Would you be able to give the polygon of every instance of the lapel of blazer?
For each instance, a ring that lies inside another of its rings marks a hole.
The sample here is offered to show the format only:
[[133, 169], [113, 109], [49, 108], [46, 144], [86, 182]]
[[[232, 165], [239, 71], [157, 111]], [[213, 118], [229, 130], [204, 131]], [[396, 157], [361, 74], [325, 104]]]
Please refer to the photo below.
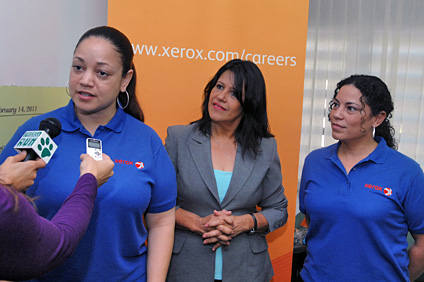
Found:
[[233, 200], [233, 199], [240, 191], [242, 189], [251, 173], [255, 163], [255, 159], [249, 154], [246, 154], [243, 159], [240, 146], [237, 146], [237, 151], [235, 163], [231, 180], [226, 194], [221, 204], [223, 208], [229, 203]]
[[188, 145], [191, 155], [198, 170], [203, 180], [207, 187], [219, 204], [220, 202], [216, 182], [214, 174], [212, 162], [211, 157], [211, 148], [210, 139], [202, 134], [199, 130], [195, 130], [190, 141]]

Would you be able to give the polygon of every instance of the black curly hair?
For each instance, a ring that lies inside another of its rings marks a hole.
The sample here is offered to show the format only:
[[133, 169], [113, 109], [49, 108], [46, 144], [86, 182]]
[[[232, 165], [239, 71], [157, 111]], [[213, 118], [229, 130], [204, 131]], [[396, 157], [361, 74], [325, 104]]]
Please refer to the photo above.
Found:
[[334, 95], [330, 103], [329, 112], [330, 113], [336, 97], [340, 89], [345, 85], [354, 85], [362, 94], [360, 100], [364, 108], [366, 103], [371, 109], [373, 117], [382, 111], [386, 112], [386, 118], [375, 130], [375, 136], [379, 136], [383, 137], [390, 148], [397, 150], [397, 144], [394, 138], [395, 131], [389, 120], [392, 116], [392, 112], [394, 108], [390, 92], [386, 84], [378, 77], [369, 75], [360, 75], [356, 74], [344, 79], [337, 83], [337, 86], [334, 92]]

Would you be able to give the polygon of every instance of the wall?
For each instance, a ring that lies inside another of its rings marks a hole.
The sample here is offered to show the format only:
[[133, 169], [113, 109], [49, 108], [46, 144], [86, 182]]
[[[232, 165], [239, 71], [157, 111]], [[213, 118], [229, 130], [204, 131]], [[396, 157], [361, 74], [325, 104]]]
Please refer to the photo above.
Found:
[[64, 1], [49, 0], [37, 1], [13, 0], [1, 0], [0, 5], [0, 23], [1, 29], [0, 52], [0, 64], [2, 68], [0, 79], [0, 85], [64, 87], [68, 79], [73, 50], [77, 41], [84, 31], [92, 27], [107, 24], [107, 0], [94, 0], [86, 1], [82, 0]]
[[1, 0], [0, 5], [0, 24], [1, 28], [0, 51], [0, 64], [1, 68], [0, 79], [0, 152], [16, 130], [18, 126], [33, 116], [44, 113], [64, 105], [70, 100], [65, 91], [65, 86], [69, 76], [73, 50], [79, 37], [88, 29], [97, 26], [107, 24], [107, 0], [91, 0], [59, 1], [51, 0], [35, 1], [13, 0]]

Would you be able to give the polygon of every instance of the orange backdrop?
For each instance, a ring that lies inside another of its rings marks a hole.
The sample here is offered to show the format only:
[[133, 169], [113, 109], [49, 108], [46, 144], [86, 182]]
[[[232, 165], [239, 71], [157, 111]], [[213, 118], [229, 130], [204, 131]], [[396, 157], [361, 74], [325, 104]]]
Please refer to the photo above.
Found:
[[254, 0], [211, 0], [207, 1], [189, 0], [176, 1], [172, 0], [153, 1], [139, 0], [108, 0], [108, 25], [118, 28], [128, 36], [134, 47], [138, 89], [138, 98], [146, 117], [145, 122], [156, 130], [163, 141], [166, 136], [166, 128], [171, 125], [188, 123], [199, 118], [203, 91], [207, 82], [226, 61], [235, 58], [247, 59], [256, 63], [263, 73], [267, 85], [268, 112], [272, 133], [276, 136], [282, 165], [283, 183], [289, 203], [289, 221], [284, 227], [267, 236], [275, 273], [274, 281], [290, 281], [298, 175], [298, 164], [300, 141], [308, 10], [309, 1], [270, 0], [265, 2]]

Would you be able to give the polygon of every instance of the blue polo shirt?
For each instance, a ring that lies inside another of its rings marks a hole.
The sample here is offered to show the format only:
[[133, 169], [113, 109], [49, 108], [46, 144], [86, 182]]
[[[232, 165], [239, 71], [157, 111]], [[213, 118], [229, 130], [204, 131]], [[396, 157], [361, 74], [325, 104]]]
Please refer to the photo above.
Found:
[[299, 196], [300, 209], [309, 219], [309, 228], [306, 238], [307, 254], [301, 276], [305, 282], [310, 281], [409, 281], [407, 243], [408, 230], [413, 234], [424, 234], [424, 174], [418, 163], [406, 156], [388, 147], [384, 139], [377, 136], [378, 146], [370, 155], [354, 166], [348, 175], [337, 155], [340, 142], [331, 146], [313, 151], [306, 157], [302, 175]]
[[109, 155], [115, 164], [114, 174], [105, 185], [99, 188], [90, 224], [86, 233], [72, 256], [57, 269], [41, 277], [38, 281], [146, 281], [146, 247], [147, 231], [143, 223], [143, 214], [164, 212], [174, 207], [176, 203], [176, 181], [175, 170], [159, 136], [148, 126], [125, 113], [119, 108], [110, 122], [106, 125], [98, 128], [93, 136], [83, 127], [74, 112], [74, 105], [71, 100], [67, 106], [31, 119], [21, 126], [3, 150], [0, 158], [2, 163], [8, 156], [17, 154], [13, 147], [26, 130], [38, 130], [40, 121], [48, 117], [56, 117], [62, 123], [62, 133], [53, 140], [59, 146], [47, 166], [39, 171], [34, 185], [26, 193], [32, 197], [37, 197], [36, 204], [40, 215], [49, 219], [56, 213], [65, 199], [72, 191], [79, 177], [80, 155], [86, 152], [86, 138], [92, 137], [102, 140], [103, 152]]

